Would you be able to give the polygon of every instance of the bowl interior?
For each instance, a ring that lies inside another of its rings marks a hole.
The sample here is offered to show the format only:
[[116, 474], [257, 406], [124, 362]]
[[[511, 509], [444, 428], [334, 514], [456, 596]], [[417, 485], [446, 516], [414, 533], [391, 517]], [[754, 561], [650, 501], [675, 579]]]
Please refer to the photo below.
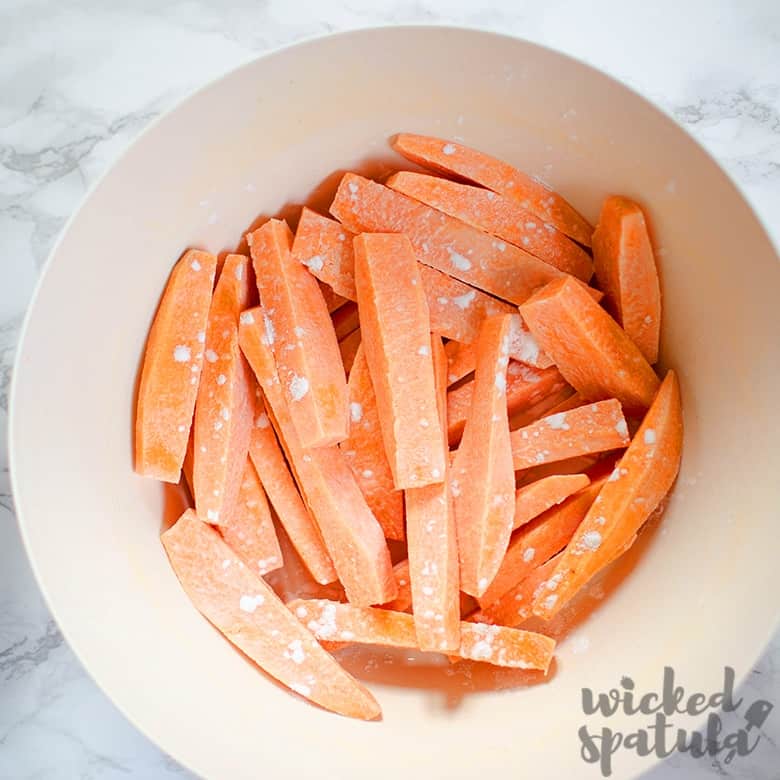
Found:
[[[16, 371], [11, 426], [12, 468], [19, 518], [32, 562], [53, 613], [90, 673], [129, 717], [167, 752], [207, 777], [309, 777], [326, 770], [334, 777], [396, 777], [413, 765], [420, 776], [472, 778], [485, 768], [524, 769], [537, 777], [574, 776], [583, 768], [577, 730], [584, 721], [579, 689], [608, 690], [629, 674], [639, 690], [658, 690], [663, 666], [672, 666], [688, 691], [715, 691], [726, 663], [745, 673], [778, 621], [771, 547], [780, 495], [775, 425], [780, 385], [776, 317], [780, 264], [761, 226], [732, 184], [706, 154], [675, 124], [628, 89], [580, 63], [519, 40], [479, 32], [437, 28], [394, 28], [362, 31], [311, 41], [254, 61], [198, 92], [147, 131], [96, 187], [68, 228], [49, 262], [26, 327]], [[641, 556], [609, 576], [589, 613], [563, 641], [552, 680], [540, 685], [490, 671], [465, 680], [429, 659], [387, 661], [388, 668], [409, 667], [402, 675], [353, 663], [372, 685], [385, 711], [382, 723], [351, 722], [302, 703], [274, 684], [236, 652], [192, 609], [168, 566], [158, 538], [163, 519], [176, 513], [178, 497], [132, 472], [131, 425], [136, 375], [149, 324], [172, 263], [185, 247], [231, 250], [249, 224], [311, 198], [324, 209], [335, 171], [354, 167], [375, 172], [397, 164], [385, 140], [400, 129], [455, 138], [504, 158], [553, 185], [593, 221], [603, 196], [614, 191], [634, 196], [649, 208], [664, 282], [663, 363], [679, 371], [684, 395], [687, 440], [682, 471], [661, 526], [646, 535]], [[630, 775], [649, 763], [626, 752], [616, 758], [616, 776]], [[616, 713], [608, 724], [615, 730], [634, 730], [640, 723]]]

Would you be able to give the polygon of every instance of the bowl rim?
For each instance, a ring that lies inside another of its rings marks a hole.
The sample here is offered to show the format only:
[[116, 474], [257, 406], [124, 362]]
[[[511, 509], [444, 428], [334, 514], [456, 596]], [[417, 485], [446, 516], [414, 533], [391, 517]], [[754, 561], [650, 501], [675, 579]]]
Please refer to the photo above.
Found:
[[[162, 746], [91, 671], [83, 658], [79, 642], [74, 642], [67, 627], [61, 622], [52, 606], [52, 600], [30, 545], [23, 516], [24, 512], [16, 477], [15, 452], [22, 446], [16, 431], [15, 399], [19, 391], [17, 367], [24, 354], [27, 332], [35, 311], [40, 291], [63, 241], [77, 218], [103, 182], [138, 143], [181, 107], [239, 71], [253, 67], [260, 60], [269, 59], [293, 49], [318, 43], [327, 39], [345, 39], [378, 32], [402, 35], [407, 32], [436, 31], [441, 32], [470, 33], [519, 43], [562, 59], [620, 87], [672, 123], [706, 156], [749, 209], [764, 237], [780, 263], [780, 238], [776, 241], [762, 216], [757, 212], [745, 190], [702, 143], [672, 113], [638, 90], [612, 74], [578, 57], [551, 46], [516, 35], [470, 24], [431, 22], [405, 24], [375, 24], [313, 34], [273, 47], [221, 72], [187, 91], [140, 130], [110, 162], [89, 186], [62, 227], [39, 272], [24, 314], [17, 341], [9, 390], [7, 445], [10, 488], [14, 503], [14, 513], [25, 553], [37, 586], [47, 609], [68, 646], [85, 673], [123, 717], [158, 750], [172, 758], [187, 771], [199, 776], [196, 768], [186, 759]], [[746, 680], [754, 664], [765, 652], [780, 624], [768, 625], [766, 633], [751, 662], [735, 681], [736, 688]], [[660, 764], [664, 759], [647, 756], [643, 773]]]

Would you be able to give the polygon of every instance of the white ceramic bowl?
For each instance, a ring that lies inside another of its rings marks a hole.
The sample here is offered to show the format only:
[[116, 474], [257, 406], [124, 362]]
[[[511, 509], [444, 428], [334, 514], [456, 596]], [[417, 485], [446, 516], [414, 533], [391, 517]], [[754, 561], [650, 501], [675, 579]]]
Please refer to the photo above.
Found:
[[[780, 265], [766, 234], [738, 191], [706, 153], [674, 122], [624, 86], [573, 59], [513, 38], [467, 30], [401, 27], [360, 31], [314, 40], [261, 57], [200, 90], [147, 130], [91, 192], [51, 255], [28, 317], [14, 380], [10, 439], [13, 482], [20, 523], [37, 578], [63, 634], [97, 682], [140, 729], [182, 763], [207, 778], [469, 778], [500, 769], [505, 777], [563, 778], [584, 772], [576, 730], [583, 722], [580, 687], [606, 690], [630, 674], [639, 690], [657, 690], [663, 666], [671, 665], [689, 692], [716, 690], [726, 663], [744, 675], [778, 622], [776, 535], [780, 496], [777, 400], [780, 396], [777, 314]], [[545, 178], [593, 221], [607, 192], [627, 193], [648, 205], [654, 228], [664, 289], [663, 365], [677, 368], [685, 395], [686, 447], [681, 475], [659, 533], [648, 534], [640, 560], [560, 648], [556, 671], [549, 683], [494, 692], [492, 676], [476, 682], [472, 693], [438, 669], [411, 668], [407, 685], [392, 683], [375, 670], [367, 676], [385, 711], [382, 723], [353, 722], [307, 705], [274, 684], [228, 645], [192, 608], [175, 580], [158, 539], [166, 500], [161, 486], [133, 475], [131, 429], [136, 374], [148, 327], [172, 263], [186, 246], [229, 249], [254, 218], [300, 201], [335, 170], [393, 158], [385, 139], [400, 130], [460, 138]], [[616, 756], [615, 777], [635, 775], [651, 761], [624, 752]], [[631, 731], [643, 723], [617, 714], [608, 726]]]

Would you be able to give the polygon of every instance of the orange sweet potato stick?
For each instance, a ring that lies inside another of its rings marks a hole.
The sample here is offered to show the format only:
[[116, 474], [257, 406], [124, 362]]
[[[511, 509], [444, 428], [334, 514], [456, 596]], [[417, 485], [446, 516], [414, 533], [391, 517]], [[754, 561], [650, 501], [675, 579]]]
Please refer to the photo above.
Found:
[[339, 349], [344, 370], [348, 376], [351, 373], [356, 355], [361, 343], [361, 332], [358, 328], [339, 342]]
[[204, 521], [220, 525], [228, 524], [239, 493], [246, 461], [254, 411], [254, 383], [238, 343], [238, 317], [248, 301], [250, 293], [250, 269], [248, 257], [231, 253], [226, 258], [214, 292], [205, 339], [205, 357], [195, 412], [193, 473], [196, 511]]
[[394, 489], [392, 472], [384, 449], [376, 400], [363, 349], [358, 347], [356, 357], [349, 375], [348, 386], [350, 409], [350, 419], [347, 439], [339, 445], [369, 506], [382, 527], [386, 538], [400, 540], [405, 539], [403, 493]]
[[637, 347], [615, 321], [591, 297], [575, 280], [570, 278], [553, 282], [538, 292], [519, 308], [523, 317], [540, 346], [553, 360], [563, 376], [586, 400], [596, 401], [612, 397], [617, 398], [629, 413], [643, 411], [648, 408], [659, 386], [658, 378]]
[[515, 496], [515, 511], [513, 528], [516, 529], [532, 520], [549, 509], [559, 504], [573, 494], [587, 487], [590, 483], [590, 478], [585, 474], [572, 474], [570, 475], [551, 475], [517, 489]]
[[596, 276], [600, 286], [606, 294], [606, 305], [651, 365], [657, 362], [661, 319], [661, 292], [652, 247], [643, 213], [638, 204], [624, 197], [612, 196], [604, 202], [598, 224], [593, 236], [593, 248]]
[[292, 258], [307, 267], [317, 278], [326, 283], [339, 295], [350, 300], [356, 300], [354, 281], [354, 262], [352, 248], [353, 235], [337, 222], [304, 207], [302, 211], [292, 247]]
[[395, 597], [396, 589], [389, 552], [381, 527], [369, 508], [341, 451], [336, 446], [308, 448], [302, 446], [282, 391], [270, 347], [262, 309], [258, 307], [243, 313], [240, 326], [241, 344], [270, 406], [284, 442], [292, 468], [307, 504], [316, 520], [348, 599], [355, 604], [364, 605], [385, 603]]
[[[522, 409], [535, 404], [550, 394], [564, 388], [566, 384], [559, 371], [554, 367], [541, 370], [532, 368], [517, 362], [510, 362], [507, 371], [507, 409], [510, 417]], [[474, 381], [470, 380], [448, 392], [448, 439], [451, 447], [456, 445], [460, 439], [471, 404], [474, 387]]]
[[593, 481], [589, 486], [520, 528], [513, 535], [498, 572], [487, 590], [477, 599], [480, 607], [485, 608], [499, 599], [532, 570], [547, 560], [566, 546], [595, 499], [606, 477], [602, 477]]
[[683, 427], [679, 385], [675, 373], [669, 371], [641, 425], [612, 474], [603, 484], [598, 496], [567, 546], [565, 553], [548, 583], [549, 592], [536, 599], [533, 606], [534, 614], [546, 619], [553, 617], [595, 573], [614, 557], [615, 552], [627, 545], [670, 489], [678, 473], [682, 449]]
[[461, 443], [453, 462], [451, 485], [454, 501], [460, 563], [461, 591], [478, 597], [485, 591], [499, 569], [512, 531], [514, 508], [514, 478], [509, 433], [506, 394], [510, 319], [506, 314], [485, 320], [478, 343], [473, 396]]
[[135, 426], [135, 469], [139, 474], [174, 483], [179, 482], [183, 463], [187, 449], [203, 360], [205, 337], [217, 260], [212, 254], [189, 249], [174, 267], [154, 319], [147, 342], [139, 387]]
[[511, 627], [517, 627], [533, 616], [532, 607], [534, 596], [540, 588], [552, 574], [562, 554], [558, 553], [547, 561], [532, 569], [500, 598], [484, 608], [472, 613], [467, 620], [471, 622], [486, 623]]
[[249, 454], [265, 491], [296, 551], [316, 582], [326, 584], [337, 580], [337, 574], [318, 527], [300, 496], [266, 413], [261, 410], [257, 414], [249, 445]]
[[558, 269], [517, 247], [499, 240], [441, 212], [424, 205], [381, 184], [348, 172], [341, 181], [330, 211], [351, 231], [393, 232], [404, 233], [412, 243], [418, 260], [479, 289], [515, 304], [524, 302], [533, 291], [553, 280], [567, 276]]
[[440, 172], [457, 175], [488, 188], [516, 202], [524, 209], [584, 245], [590, 246], [593, 228], [574, 208], [559, 195], [537, 180], [506, 163], [462, 144], [432, 137], [404, 133], [396, 136], [392, 142], [393, 148], [408, 159], [422, 166]]
[[291, 234], [285, 222], [271, 219], [248, 236], [258, 287], [268, 323], [267, 331], [276, 361], [278, 373], [287, 403], [291, 405], [292, 417], [303, 447], [319, 447], [337, 443], [345, 438], [347, 426], [347, 402], [346, 383], [338, 349], [338, 343], [324, 299], [317, 282], [302, 265], [291, 258], [290, 251]]
[[410, 578], [410, 567], [408, 559], [404, 559], [393, 566], [393, 574], [397, 584], [397, 595], [393, 600], [381, 606], [386, 609], [402, 612], [407, 612], [411, 611], [412, 605], [412, 594]]
[[513, 465], [515, 469], [529, 468], [543, 463], [557, 461], [588, 454], [607, 451], [627, 446], [629, 442], [628, 428], [619, 400], [609, 399], [547, 416], [525, 427], [512, 431], [511, 438]]
[[385, 448], [396, 488], [418, 487], [442, 481], [445, 465], [441, 426], [437, 409], [433, 364], [431, 355], [429, 314], [412, 248], [408, 239], [400, 234], [363, 234], [354, 238], [356, 283], [363, 346], [375, 394]]
[[581, 247], [552, 225], [545, 223], [528, 210], [524, 209], [515, 201], [487, 189], [415, 172], [401, 171], [391, 176], [386, 182], [387, 186], [464, 222], [524, 249], [548, 263], [587, 282], [593, 274], [593, 264], [589, 256]]
[[[474, 342], [478, 336], [481, 323], [487, 317], [502, 313], [517, 313], [517, 308], [442, 272], [423, 264], [417, 264], [429, 309], [431, 331], [444, 337], [465, 343]], [[337, 222], [304, 209], [305, 225], [302, 218], [293, 248], [293, 256], [305, 265], [320, 280], [334, 284], [349, 300], [358, 300], [354, 284], [354, 265], [353, 234]], [[538, 350], [537, 344], [518, 315], [516, 336], [510, 347], [510, 356], [537, 367], [547, 367], [553, 362]], [[338, 337], [341, 341], [348, 330], [356, 328], [358, 323], [349, 319], [348, 313], [353, 310], [344, 306], [344, 313], [340, 308], [333, 317]], [[314, 246], [319, 254], [308, 255]], [[309, 235], [321, 229], [319, 236]], [[302, 238], [296, 253], [299, 234]]]
[[[461, 644], [460, 629], [459, 563], [453, 501], [450, 488], [448, 458], [446, 456], [444, 482], [417, 488], [406, 489], [405, 495], [409, 572], [414, 609], [413, 614], [418, 646], [423, 650], [456, 651]], [[441, 428], [441, 448], [449, 456], [446, 440], [446, 387], [447, 358], [440, 337], [432, 336], [431, 347], [436, 382], [437, 402]]]
[[300, 695], [332, 711], [355, 718], [372, 719], [382, 714], [379, 706], [369, 691], [350, 675], [321, 647], [313, 636], [287, 608], [261, 577], [239, 561], [217, 531], [199, 520], [193, 511], [187, 510], [175, 525], [162, 535], [162, 541], [173, 569], [184, 590], [196, 608], [235, 645], [266, 672]]
[[356, 330], [359, 326], [359, 319], [357, 306], [354, 302], [349, 302], [338, 309], [332, 316], [333, 327], [338, 341], [340, 341]]
[[[343, 640], [366, 644], [373, 644], [414, 649], [418, 646], [413, 615], [376, 608], [359, 608], [352, 605], [321, 599], [291, 601], [289, 606], [299, 619], [319, 640]], [[498, 626], [463, 621], [460, 625], [461, 640], [457, 652], [458, 657], [511, 668], [548, 670], [556, 643], [552, 638], [536, 633]]]

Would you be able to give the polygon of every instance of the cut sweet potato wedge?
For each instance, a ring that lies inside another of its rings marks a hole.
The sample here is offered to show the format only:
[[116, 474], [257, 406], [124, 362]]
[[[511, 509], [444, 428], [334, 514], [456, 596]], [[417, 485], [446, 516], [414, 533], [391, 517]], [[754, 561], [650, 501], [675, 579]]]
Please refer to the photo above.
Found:
[[217, 531], [199, 520], [193, 511], [187, 510], [175, 525], [162, 535], [162, 541], [176, 575], [194, 606], [237, 647], [266, 672], [300, 695], [334, 712], [362, 719], [374, 719], [381, 714], [380, 707], [368, 690], [350, 675], [320, 646], [315, 638], [285, 606], [261, 577], [239, 561]]
[[604, 202], [598, 224], [593, 236], [593, 248], [596, 277], [606, 296], [606, 305], [651, 365], [657, 361], [661, 318], [661, 296], [658, 276], [651, 243], [643, 213], [638, 204], [622, 196], [611, 196]]
[[291, 406], [294, 425], [304, 447], [319, 447], [337, 443], [346, 437], [347, 423], [347, 399], [346, 384], [336, 337], [324, 298], [316, 280], [299, 262], [293, 260], [290, 254], [291, 232], [284, 221], [270, 220], [248, 236], [258, 287], [267, 322], [266, 333], [274, 354], [285, 399]]
[[386, 182], [387, 186], [475, 227], [520, 247], [550, 264], [587, 282], [593, 274], [593, 264], [589, 256], [582, 248], [552, 225], [546, 223], [530, 211], [521, 207], [518, 202], [490, 190], [429, 175], [415, 172], [401, 171], [391, 176]]
[[391, 232], [404, 233], [412, 243], [418, 260], [479, 289], [516, 304], [522, 303], [536, 290], [554, 279], [566, 276], [562, 271], [519, 248], [494, 238], [462, 222], [378, 183], [349, 172], [342, 179], [330, 211], [353, 232]]
[[205, 336], [216, 269], [216, 259], [212, 254], [189, 249], [175, 265], [163, 294], [148, 337], [138, 393], [135, 427], [135, 469], [139, 474], [172, 483], [179, 482], [189, 439], [203, 361]]
[[259, 574], [263, 575], [282, 567], [284, 561], [274, 525], [271, 511], [266, 494], [252, 461], [247, 458], [236, 504], [227, 521], [220, 529], [222, 535], [226, 542], [247, 565]]
[[642, 412], [648, 408], [659, 386], [658, 378], [638, 348], [614, 320], [591, 297], [575, 280], [569, 278], [553, 282], [541, 290], [520, 307], [522, 316], [542, 349], [551, 357], [566, 380], [589, 402], [613, 397], [618, 399], [629, 413]]
[[293, 546], [315, 581], [321, 584], [326, 584], [337, 580], [336, 571], [316, 523], [305, 506], [296, 486], [268, 417], [261, 404], [250, 439], [249, 453], [261, 482]]
[[[318, 639], [351, 641], [364, 644], [371, 644], [414, 649], [418, 647], [413, 615], [376, 608], [358, 608], [352, 605], [321, 599], [291, 601], [289, 608]], [[552, 638], [536, 633], [498, 626], [462, 621], [460, 625], [461, 640], [457, 652], [457, 657], [512, 668], [537, 669], [547, 672], [556, 643]]]
[[573, 494], [586, 487], [590, 484], [590, 478], [585, 474], [573, 474], [569, 475], [552, 475], [536, 481], [517, 489], [515, 496], [515, 510], [513, 528], [516, 529], [532, 520], [549, 509], [559, 504]]
[[578, 407], [574, 409], [549, 415], [525, 427], [512, 431], [511, 440], [513, 465], [515, 469], [529, 468], [541, 464], [626, 447], [629, 442], [628, 427], [619, 401], [612, 399]]
[[352, 249], [352, 234], [337, 222], [304, 206], [298, 225], [292, 247], [292, 257], [305, 266], [319, 279], [327, 284], [339, 295], [352, 301], [356, 299], [354, 283], [354, 263]]
[[204, 344], [205, 356], [195, 412], [193, 473], [196, 511], [204, 521], [219, 525], [227, 525], [237, 500], [245, 467], [254, 413], [254, 383], [238, 342], [238, 320], [240, 312], [246, 307], [250, 294], [250, 269], [248, 257], [231, 253], [226, 258], [214, 292]]
[[587, 487], [520, 528], [513, 535], [499, 570], [489, 587], [478, 599], [481, 608], [485, 608], [499, 599], [532, 570], [564, 548], [585, 516], [605, 481], [606, 476], [595, 480]]
[[[514, 361], [509, 364], [507, 371], [507, 408], [509, 416], [513, 416], [523, 408], [532, 406], [550, 394], [566, 387], [566, 383], [556, 366], [541, 370]], [[459, 442], [471, 404], [475, 381], [470, 380], [448, 392], [448, 438], [451, 448]]]
[[361, 343], [361, 332], [358, 328], [339, 342], [339, 349], [345, 373], [349, 376], [354, 364], [354, 361]]
[[366, 234], [354, 238], [356, 283], [363, 346], [375, 394], [385, 448], [396, 488], [418, 487], [442, 481], [445, 465], [431, 354], [429, 314], [411, 244], [405, 235], [397, 234]]
[[534, 601], [534, 614], [546, 619], [553, 617], [593, 575], [614, 557], [615, 551], [625, 548], [670, 489], [678, 473], [681, 456], [683, 426], [679, 386], [675, 373], [669, 371], [641, 425], [612, 474], [603, 484], [597, 498], [569, 543], [563, 556], [550, 580], [555, 586], [548, 585], [549, 592]]
[[279, 427], [291, 465], [306, 502], [314, 516], [348, 598], [353, 603], [361, 605], [382, 604], [395, 597], [396, 589], [389, 552], [381, 527], [369, 508], [341, 451], [336, 446], [308, 448], [302, 446], [281, 388], [270, 347], [267, 342], [263, 311], [254, 308], [241, 317], [241, 343], [273, 413], [273, 420]]
[[[450, 488], [448, 457], [445, 458], [444, 480], [437, 484], [407, 489], [404, 493], [405, 498], [409, 572], [414, 609], [413, 613], [418, 646], [423, 650], [454, 651], [460, 646], [459, 562], [453, 501]], [[447, 358], [440, 337], [432, 336], [431, 347], [436, 383], [437, 403], [441, 429], [441, 447], [447, 456], [446, 429]]]
[[392, 474], [383, 443], [376, 400], [363, 349], [359, 346], [348, 380], [350, 415], [348, 438], [339, 445], [369, 506], [382, 527], [385, 537], [402, 541], [405, 537], [403, 493], [395, 489]]
[[506, 550], [512, 530], [514, 507], [514, 478], [509, 433], [506, 395], [510, 318], [507, 314], [485, 320], [478, 342], [473, 396], [461, 443], [453, 462], [451, 483], [459, 544], [461, 591], [479, 597], [494, 578]]
[[393, 148], [409, 160], [435, 171], [456, 175], [486, 187], [516, 202], [524, 209], [584, 245], [590, 246], [593, 228], [575, 209], [558, 194], [539, 181], [506, 163], [462, 144], [433, 137], [402, 133], [396, 136], [392, 141]]

